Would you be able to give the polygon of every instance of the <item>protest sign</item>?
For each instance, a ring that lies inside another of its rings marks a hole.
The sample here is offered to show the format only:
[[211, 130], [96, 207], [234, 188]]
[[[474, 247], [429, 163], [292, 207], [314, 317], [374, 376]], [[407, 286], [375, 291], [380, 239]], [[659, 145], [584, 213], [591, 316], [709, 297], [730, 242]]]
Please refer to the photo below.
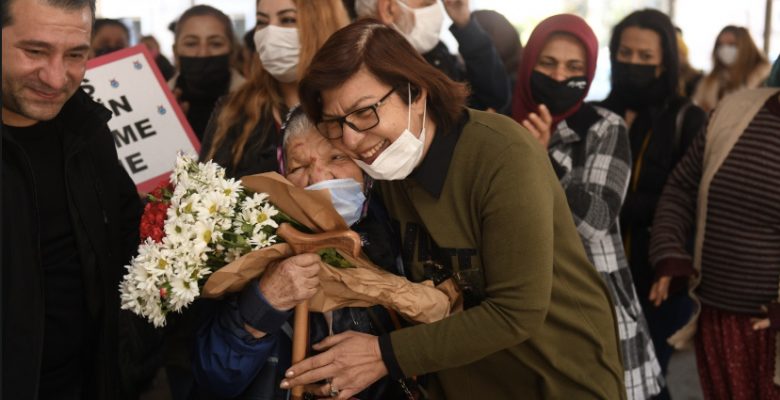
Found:
[[178, 152], [198, 153], [200, 145], [190, 126], [145, 46], [139, 45], [102, 56], [89, 61], [82, 87], [93, 99], [110, 110], [113, 115], [108, 124], [117, 150], [119, 161], [127, 171], [141, 193], [147, 193], [168, 177], [173, 168]]

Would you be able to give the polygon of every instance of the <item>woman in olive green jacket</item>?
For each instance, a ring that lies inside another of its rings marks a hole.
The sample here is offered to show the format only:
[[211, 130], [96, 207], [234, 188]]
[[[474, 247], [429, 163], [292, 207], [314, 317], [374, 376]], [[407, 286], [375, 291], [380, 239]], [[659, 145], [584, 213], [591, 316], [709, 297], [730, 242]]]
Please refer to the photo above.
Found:
[[516, 399], [520, 398], [579, 399], [625, 399], [614, 314], [604, 286], [585, 255], [563, 192], [544, 151], [526, 131], [510, 119], [464, 108], [467, 90], [429, 66], [395, 30], [370, 20], [358, 22], [334, 34], [317, 54], [300, 86], [302, 104], [320, 132], [355, 160], [361, 168], [379, 182], [378, 188], [399, 231], [407, 276], [414, 281], [454, 279], [464, 294], [464, 310], [436, 323], [407, 327], [379, 337], [350, 332], [330, 337], [314, 347], [324, 352], [291, 367], [282, 386], [320, 382], [314, 393], [345, 400], [384, 375], [399, 378], [430, 374], [426, 387], [431, 398], [466, 399]]

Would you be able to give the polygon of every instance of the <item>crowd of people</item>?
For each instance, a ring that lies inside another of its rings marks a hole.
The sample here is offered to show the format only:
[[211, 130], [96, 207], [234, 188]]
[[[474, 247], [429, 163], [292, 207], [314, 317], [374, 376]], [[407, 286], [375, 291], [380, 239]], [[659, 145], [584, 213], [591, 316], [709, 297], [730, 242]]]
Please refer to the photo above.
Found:
[[[256, 26], [239, 39], [229, 16], [213, 6], [193, 5], [170, 26], [174, 37], [172, 65], [161, 53], [155, 37], [142, 37], [201, 144], [199, 160], [219, 163], [230, 178], [277, 171], [299, 188], [329, 191], [335, 209], [362, 240], [364, 253], [377, 267], [415, 282], [453, 283], [461, 301], [446, 319], [426, 324], [413, 323], [380, 306], [310, 313], [309, 358], [294, 363], [291, 353], [293, 309], [318, 293], [321, 261], [317, 254], [298, 254], [277, 263], [237, 292], [218, 299], [199, 299], [157, 331], [119, 305], [118, 280], [137, 249], [143, 201], [118, 159], [107, 123], [112, 114], [80, 89], [87, 60], [130, 46], [132, 32], [119, 20], [96, 18], [94, 0], [11, 0], [2, 2], [3, 57], [2, 142], [2, 325], [0, 393], [8, 399], [135, 399], [162, 380], [171, 399], [289, 399], [291, 387], [305, 387], [304, 398], [371, 399], [668, 399], [668, 365], [675, 350], [694, 345], [701, 388], [706, 399], [780, 399], [780, 56], [773, 67], [744, 27], [726, 26], [715, 39], [712, 70], [707, 75], [689, 66], [683, 32], [661, 10], [634, 10], [613, 27], [609, 40], [611, 89], [605, 100], [585, 102], [596, 72], [599, 42], [587, 21], [573, 14], [554, 15], [537, 24], [524, 46], [512, 24], [493, 10], [472, 11], [467, 0], [256, 0]], [[446, 14], [459, 52], [453, 55], [439, 37]]]

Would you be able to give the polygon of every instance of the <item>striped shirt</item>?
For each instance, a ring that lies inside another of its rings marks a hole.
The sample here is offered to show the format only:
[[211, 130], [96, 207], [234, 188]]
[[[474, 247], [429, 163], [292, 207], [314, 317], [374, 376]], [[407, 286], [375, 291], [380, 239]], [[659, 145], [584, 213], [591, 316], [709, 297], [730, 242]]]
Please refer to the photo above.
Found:
[[[778, 297], [778, 281], [780, 277], [780, 103], [776, 95], [770, 98], [753, 119], [732, 149], [712, 180], [708, 194], [706, 224], [702, 249], [701, 280], [696, 292], [703, 303], [727, 311], [758, 315], [760, 308]], [[656, 212], [650, 251], [651, 259], [655, 266], [667, 258], [690, 259], [683, 240], [694, 228], [699, 183], [702, 177], [706, 138], [704, 133], [694, 140], [690, 149], [670, 177]]]

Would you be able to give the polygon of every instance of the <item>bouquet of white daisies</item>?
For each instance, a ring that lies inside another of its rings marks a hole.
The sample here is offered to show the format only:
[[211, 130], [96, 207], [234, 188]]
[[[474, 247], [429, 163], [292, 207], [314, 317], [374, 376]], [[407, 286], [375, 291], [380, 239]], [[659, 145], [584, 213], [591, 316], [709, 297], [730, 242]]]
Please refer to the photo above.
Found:
[[168, 186], [159, 188], [151, 194], [142, 219], [141, 230], [144, 241], [140, 244], [137, 256], [131, 261], [120, 287], [122, 307], [146, 318], [157, 327], [165, 326], [167, 314], [172, 311], [179, 312], [193, 302], [200, 294], [201, 283], [210, 273], [252, 251], [273, 245], [277, 240], [275, 233], [279, 223], [288, 218], [270, 203], [266, 194], [246, 192], [240, 182], [234, 179], [226, 179], [224, 169], [212, 162], [200, 163], [190, 156], [179, 155]]
[[269, 265], [301, 252], [316, 252], [321, 258], [320, 291], [308, 301], [311, 311], [324, 312], [344, 307], [366, 307], [381, 303], [411, 320], [427, 323], [446, 317], [455, 296], [426, 284], [413, 283], [373, 265], [360, 250], [360, 239], [346, 224], [333, 207], [328, 193], [297, 188], [275, 173], [243, 177], [241, 181], [226, 179], [224, 169], [213, 162], [199, 163], [192, 156], [180, 155], [168, 182], [154, 190], [149, 196], [140, 224], [141, 240], [137, 256], [133, 258], [120, 285], [121, 307], [145, 318], [156, 327], [164, 327], [169, 312], [180, 312], [199, 297], [218, 298], [237, 291], [262, 274]]

